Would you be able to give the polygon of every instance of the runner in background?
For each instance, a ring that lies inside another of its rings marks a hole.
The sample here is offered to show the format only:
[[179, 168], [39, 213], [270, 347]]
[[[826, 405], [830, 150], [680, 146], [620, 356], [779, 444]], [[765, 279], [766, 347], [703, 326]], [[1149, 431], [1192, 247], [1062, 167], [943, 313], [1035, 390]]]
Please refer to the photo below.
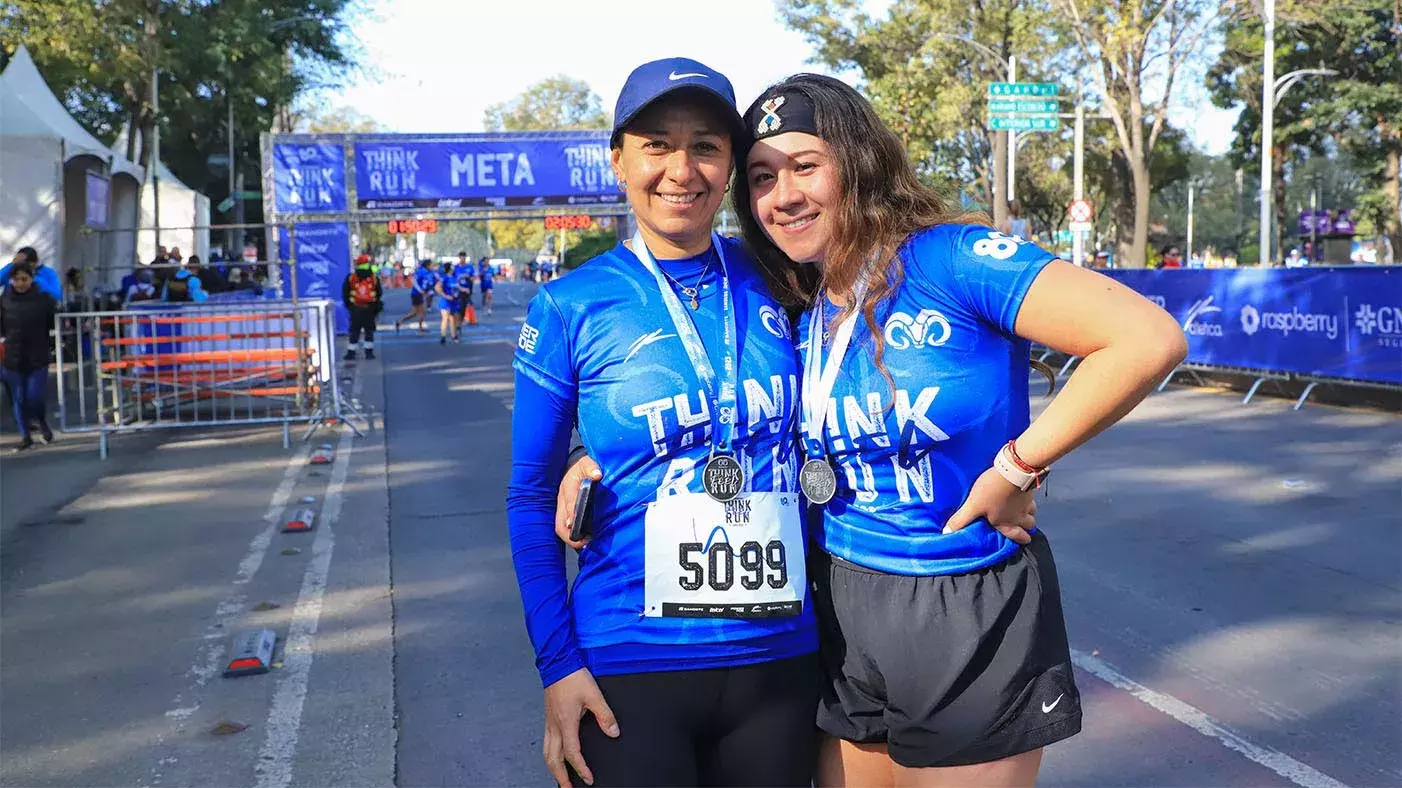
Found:
[[430, 260], [423, 260], [415, 271], [412, 279], [411, 294], [411, 309], [406, 315], [395, 321], [396, 333], [400, 328], [402, 323], [417, 318], [418, 322], [418, 334], [426, 333], [425, 319], [427, 310], [433, 297], [437, 278], [436, 270], [437, 264]]
[[458, 262], [455, 266], [458, 305], [461, 311], [459, 315], [459, 335], [462, 324], [466, 323], [472, 325], [476, 324], [476, 315], [473, 303], [474, 284], [476, 276], [476, 266], [468, 260], [466, 252], [460, 252], [458, 256]]
[[493, 308], [494, 273], [489, 258], [484, 256], [479, 260], [479, 276], [482, 295], [482, 305], [488, 315], [492, 314]]
[[355, 360], [362, 332], [365, 338], [365, 359], [374, 359], [374, 336], [377, 318], [383, 308], [383, 290], [372, 261], [368, 255], [360, 255], [356, 261], [355, 269], [346, 278], [343, 285], [343, 300], [350, 312], [350, 334], [345, 360]]
[[440, 313], [440, 345], [446, 344], [450, 338], [455, 342], [459, 342], [459, 323], [461, 308], [457, 301], [457, 282], [451, 263], [444, 263], [434, 285]]

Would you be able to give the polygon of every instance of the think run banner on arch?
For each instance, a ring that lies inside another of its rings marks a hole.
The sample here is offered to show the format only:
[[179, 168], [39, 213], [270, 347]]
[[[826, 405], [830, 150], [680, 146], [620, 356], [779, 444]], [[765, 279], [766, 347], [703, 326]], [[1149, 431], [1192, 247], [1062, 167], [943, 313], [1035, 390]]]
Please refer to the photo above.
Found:
[[418, 210], [445, 208], [622, 205], [624, 200], [611, 167], [608, 132], [602, 130], [434, 135], [361, 135], [281, 136], [273, 146], [272, 157], [276, 207], [280, 213], [341, 213], [348, 209], [369, 211]]
[[1294, 269], [1272, 268], [1130, 270], [1112, 270], [1103, 272], [1165, 308], [1183, 328], [1189, 346], [1188, 363], [1348, 379], [1389, 384], [1402, 384], [1402, 267], [1343, 266]]

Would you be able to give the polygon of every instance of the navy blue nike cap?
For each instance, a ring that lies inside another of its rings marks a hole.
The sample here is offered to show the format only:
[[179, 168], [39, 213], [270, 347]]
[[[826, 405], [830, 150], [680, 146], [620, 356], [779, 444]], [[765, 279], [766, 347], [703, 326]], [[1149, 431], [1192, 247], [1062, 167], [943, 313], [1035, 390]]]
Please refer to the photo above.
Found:
[[726, 120], [732, 125], [732, 134], [743, 135], [744, 125], [737, 109], [733, 87], [726, 76], [697, 61], [686, 58], [667, 58], [646, 63], [638, 67], [630, 74], [621, 91], [615, 107], [612, 140], [616, 143], [619, 133], [650, 104], [678, 90], [695, 90], [719, 100], [724, 105]]

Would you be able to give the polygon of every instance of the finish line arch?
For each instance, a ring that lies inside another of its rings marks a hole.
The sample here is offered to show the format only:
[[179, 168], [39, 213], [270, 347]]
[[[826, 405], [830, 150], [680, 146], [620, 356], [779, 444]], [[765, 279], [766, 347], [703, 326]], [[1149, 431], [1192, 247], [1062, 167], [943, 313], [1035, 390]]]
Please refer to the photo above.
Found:
[[[402, 219], [436, 219], [442, 221], [476, 221], [543, 218], [554, 215], [625, 216], [630, 212], [610, 165], [609, 131], [603, 130], [457, 134], [297, 134], [265, 133], [261, 136], [262, 178], [265, 216], [275, 235], [266, 242], [290, 269], [283, 286], [290, 297], [294, 281], [297, 297], [328, 297], [339, 302], [340, 283], [350, 271], [352, 225]], [[338, 330], [344, 330], [349, 319], [343, 307], [338, 308]], [[286, 237], [279, 237], [279, 226], [292, 226]]]

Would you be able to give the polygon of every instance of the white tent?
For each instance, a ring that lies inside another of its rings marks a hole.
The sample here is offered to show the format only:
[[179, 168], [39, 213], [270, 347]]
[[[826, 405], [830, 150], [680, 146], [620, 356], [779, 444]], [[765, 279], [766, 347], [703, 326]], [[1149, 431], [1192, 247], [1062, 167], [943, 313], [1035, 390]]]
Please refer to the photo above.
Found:
[[63, 137], [27, 106], [4, 81], [0, 79], [0, 257], [3, 264], [21, 247], [33, 246], [44, 261], [60, 260], [63, 207], [62, 183], [64, 151]]
[[[9, 216], [0, 217], [0, 243], [9, 243], [5, 251], [24, 245], [34, 246], [44, 261], [62, 272], [72, 267], [93, 269], [105, 266], [114, 271], [110, 261], [130, 256], [130, 234], [106, 231], [136, 226], [135, 200], [143, 175], [142, 168], [117, 156], [74, 120], [46, 83], [25, 47], [20, 47], [0, 78], [8, 97], [5, 117], [0, 117], [0, 136], [17, 140], [5, 143], [10, 149], [30, 144], [18, 141], [31, 138], [18, 133], [22, 126], [47, 128], [44, 138], [58, 143], [57, 153], [47, 144], [40, 158], [11, 165], [8, 158], [3, 176], [7, 202], [11, 187], [21, 195], [48, 193], [51, 167], [57, 167], [60, 198], [41, 205], [30, 205], [17, 222]], [[26, 119], [11, 130], [10, 114]], [[25, 220], [26, 216], [38, 219], [42, 213], [48, 224]], [[86, 227], [96, 232], [84, 233]]]
[[[203, 260], [208, 260], [209, 246], [210, 200], [177, 179], [161, 162], [155, 169], [160, 197], [160, 245], [180, 249], [184, 258], [196, 253]], [[147, 186], [141, 190], [141, 208], [140, 227], [147, 228], [157, 226], [154, 190]], [[154, 259], [157, 244], [154, 231], [141, 231], [137, 240], [137, 253], [140, 260], [147, 261]], [[124, 156], [128, 130], [125, 126], [112, 147], [118, 158]], [[206, 229], [193, 230], [194, 226]]]
[[[61, 139], [62, 199], [59, 207], [61, 232], [51, 229], [53, 256], [40, 258], [58, 262], [61, 271], [71, 267], [101, 268], [108, 284], [114, 284], [136, 260], [150, 261], [155, 255], [156, 232], [134, 232], [135, 228], [157, 226], [155, 190], [145, 185], [142, 168], [125, 158], [125, 132], [111, 149], [105, 146], [73, 119], [45, 82], [24, 46], [20, 47], [0, 78], [24, 106]], [[163, 228], [160, 233], [160, 245], [180, 248], [186, 257], [194, 253], [207, 258], [209, 232], [191, 228], [209, 225], [209, 199], [179, 181], [162, 163], [156, 169], [160, 198], [159, 225]], [[105, 223], [89, 216], [88, 199], [89, 174], [107, 180], [108, 194]], [[84, 235], [83, 227], [90, 217], [101, 232]], [[0, 134], [9, 134], [7, 120], [0, 116]], [[0, 228], [0, 243], [8, 239]], [[9, 223], [8, 217], [0, 217], [0, 222]]]

